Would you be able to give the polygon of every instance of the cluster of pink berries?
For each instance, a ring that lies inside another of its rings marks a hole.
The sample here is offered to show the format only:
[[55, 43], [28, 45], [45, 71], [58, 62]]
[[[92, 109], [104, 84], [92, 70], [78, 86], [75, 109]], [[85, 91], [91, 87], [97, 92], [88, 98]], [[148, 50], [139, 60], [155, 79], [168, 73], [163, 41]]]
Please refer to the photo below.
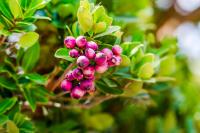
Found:
[[73, 58], [77, 58], [76, 63], [78, 67], [66, 74], [65, 78], [62, 82], [61, 84], [61, 88], [65, 91], [71, 92], [70, 93], [72, 98], [78, 99], [82, 97], [87, 93], [92, 94], [95, 90], [95, 82], [94, 84], [95, 76], [95, 72], [100, 73], [104, 73], [109, 67], [116, 66], [120, 65], [121, 59], [120, 55], [122, 51], [122, 48], [118, 45], [114, 45], [111, 50], [107, 48], [105, 48], [100, 51], [99, 52], [98, 44], [92, 41], [87, 41], [85, 37], [84, 36], [80, 36], [75, 39], [74, 37], [70, 36], [69, 36], [65, 38], [64, 43], [69, 50], [70, 48], [69, 55]]

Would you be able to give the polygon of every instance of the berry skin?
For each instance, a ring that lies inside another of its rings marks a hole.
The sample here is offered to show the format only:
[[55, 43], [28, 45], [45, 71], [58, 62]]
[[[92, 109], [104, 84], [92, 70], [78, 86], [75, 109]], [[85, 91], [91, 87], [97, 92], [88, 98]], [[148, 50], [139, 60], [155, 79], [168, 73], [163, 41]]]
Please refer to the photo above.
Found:
[[72, 74], [75, 79], [80, 80], [84, 77], [83, 76], [81, 69], [77, 68], [73, 70]]
[[89, 66], [85, 68], [81, 71], [83, 71], [83, 75], [86, 77], [90, 77], [94, 76], [95, 70], [96, 69], [92, 66]]
[[69, 36], [65, 38], [64, 41], [65, 46], [70, 49], [74, 48], [76, 44], [76, 39], [74, 37], [70, 36]]
[[89, 90], [94, 88], [94, 81], [92, 80], [82, 80], [80, 83], [80, 88], [84, 90]]
[[68, 80], [67, 81], [66, 79], [62, 81], [61, 84], [61, 88], [65, 91], [71, 91], [72, 87], [72, 83]]
[[73, 58], [77, 58], [79, 55], [79, 54], [78, 50], [74, 49], [73, 49], [69, 51], [69, 55]]
[[119, 66], [121, 62], [121, 57], [119, 56], [114, 56], [117, 60], [118, 61], [114, 64], [117, 66]]
[[112, 51], [114, 55], [120, 55], [122, 53], [122, 49], [119, 45], [115, 45], [112, 47]]
[[104, 48], [101, 52], [105, 54], [107, 56], [107, 60], [110, 60], [112, 58], [113, 54], [113, 53], [110, 49], [106, 48]]
[[106, 60], [107, 62], [107, 57], [104, 53], [100, 52], [96, 54], [95, 61], [96, 64], [101, 65], [105, 64]]
[[78, 86], [75, 86], [72, 90], [70, 95], [71, 95], [72, 98], [79, 99], [83, 97], [86, 93], [86, 91], [82, 89]]
[[108, 66], [107, 61], [105, 64], [101, 65], [96, 65], [95, 68], [96, 72], [99, 73], [103, 73], [108, 70]]
[[79, 56], [77, 60], [77, 64], [80, 68], [84, 68], [88, 66], [90, 62], [89, 63], [89, 59], [85, 56]]
[[96, 51], [97, 49], [98, 51], [98, 45], [93, 41], [89, 41], [88, 43], [87, 41], [86, 48], [90, 48]]
[[80, 48], [82, 49], [85, 48], [85, 47], [87, 43], [87, 41], [85, 37], [84, 36], [81, 36], [77, 37], [76, 41], [76, 45]]
[[93, 59], [96, 55], [94, 50], [90, 48], [87, 48], [85, 51], [85, 56], [90, 59]]
[[69, 72], [65, 75], [65, 78], [70, 81], [74, 80], [75, 79], [73, 75], [73, 72], [71, 71]]
[[113, 55], [113, 56], [108, 62], [109, 67], [117, 66], [120, 65], [121, 61], [121, 57], [119, 56], [117, 56]]

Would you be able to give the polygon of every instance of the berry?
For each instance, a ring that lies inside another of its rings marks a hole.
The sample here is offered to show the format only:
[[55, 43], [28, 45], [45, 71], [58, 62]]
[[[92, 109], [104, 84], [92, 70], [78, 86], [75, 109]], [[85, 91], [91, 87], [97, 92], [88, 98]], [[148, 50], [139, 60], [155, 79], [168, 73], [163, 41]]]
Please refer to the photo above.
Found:
[[83, 36], [79, 36], [76, 40], [76, 45], [80, 48], [85, 48], [85, 47], [87, 43], [87, 41], [85, 37]]
[[68, 80], [67, 81], [66, 79], [62, 81], [61, 84], [61, 88], [65, 91], [70, 91], [72, 87], [72, 83]]
[[89, 59], [85, 56], [79, 56], [77, 60], [77, 64], [80, 68], [84, 68], [88, 66], [90, 62], [89, 63]]
[[112, 51], [114, 55], [120, 55], [122, 53], [122, 49], [119, 45], [115, 45], [112, 47]]
[[106, 63], [102, 65], [96, 65], [95, 68], [96, 72], [99, 73], [103, 73], [108, 70], [108, 64]]
[[104, 48], [101, 52], [105, 54], [106, 55], [108, 60], [110, 60], [112, 58], [113, 54], [111, 50], [107, 48]]
[[69, 51], [69, 55], [73, 58], [75, 58], [79, 56], [79, 54], [78, 50], [74, 49], [73, 49]]
[[67, 48], [71, 49], [75, 47], [76, 43], [76, 39], [73, 37], [71, 36], [69, 36], [65, 38], [64, 43]]
[[98, 49], [98, 45], [94, 42], [93, 41], [89, 41], [88, 43], [87, 41], [86, 48], [90, 48], [96, 51]]
[[71, 93], [71, 97], [76, 99], [80, 99], [81, 98], [85, 95], [86, 91], [82, 89], [78, 86], [76, 86], [72, 89]]
[[75, 79], [73, 75], [72, 71], [68, 72], [65, 76], [66, 79], [67, 77], [67, 80], [71, 81]]
[[112, 66], [116, 66], [120, 65], [121, 61], [121, 57], [119, 56], [112, 55], [114, 56], [108, 61], [108, 64], [111, 68]]
[[99, 65], [103, 65], [107, 60], [107, 58], [105, 54], [101, 52], [99, 52], [98, 54], [97, 52], [95, 59], [95, 63]]
[[87, 48], [85, 51], [85, 56], [90, 59], [93, 59], [96, 55], [94, 50], [90, 48]]
[[77, 68], [75, 69], [74, 69], [72, 73], [74, 78], [78, 80], [80, 80], [84, 77], [83, 76], [81, 69]]
[[94, 88], [94, 81], [92, 80], [82, 80], [80, 83], [80, 88], [84, 90], [89, 90]]
[[93, 66], [89, 66], [83, 69], [83, 75], [87, 77], [91, 77], [94, 76], [95, 70]]

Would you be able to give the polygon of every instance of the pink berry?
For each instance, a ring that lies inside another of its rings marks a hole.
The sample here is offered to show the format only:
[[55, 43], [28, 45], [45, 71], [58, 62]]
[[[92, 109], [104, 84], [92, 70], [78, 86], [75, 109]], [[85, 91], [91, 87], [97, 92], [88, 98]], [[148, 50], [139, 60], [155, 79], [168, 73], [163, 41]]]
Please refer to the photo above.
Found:
[[94, 76], [95, 70], [95, 68], [93, 66], [89, 66], [83, 69], [83, 75], [87, 77], [91, 77]]
[[122, 53], [122, 49], [119, 45], [115, 45], [112, 47], [112, 51], [114, 55], [120, 55]]
[[105, 64], [105, 63], [107, 60], [107, 58], [105, 54], [101, 52], [100, 52], [96, 54], [95, 61], [96, 64], [101, 65]]
[[73, 37], [71, 36], [69, 36], [64, 39], [64, 43], [66, 47], [71, 49], [75, 47], [76, 43], [76, 39]]
[[93, 59], [95, 56], [96, 55], [94, 50], [90, 48], [87, 48], [85, 51], [85, 56], [90, 59]]
[[113, 54], [111, 50], [107, 48], [105, 48], [100, 52], [102, 52], [106, 55], [108, 60], [110, 60], [112, 58]]
[[71, 70], [70, 72], [68, 72], [65, 76], [66, 79], [70, 81], [74, 80], [75, 79]]
[[105, 64], [101, 65], [96, 65], [95, 68], [96, 72], [99, 73], [103, 73], [108, 70], [108, 66], [107, 61]]
[[92, 80], [82, 80], [80, 83], [80, 88], [84, 90], [88, 90], [93, 89], [95, 85], [94, 86], [94, 81]]
[[74, 49], [73, 49], [69, 51], [69, 55], [73, 58], [75, 58], [79, 56], [79, 54], [78, 50]]
[[86, 91], [82, 89], [78, 86], [76, 86], [72, 89], [71, 94], [71, 96], [72, 98], [79, 99], [83, 97], [86, 93]]
[[96, 51], [98, 48], [97, 42], [96, 44], [94, 41], [89, 41], [88, 43], [87, 41], [86, 48], [90, 48]]
[[83, 76], [81, 69], [77, 68], [73, 70], [72, 74], [75, 79], [80, 80], [84, 77]]
[[72, 83], [68, 80], [67, 81], [66, 79], [62, 81], [61, 84], [61, 88], [65, 91], [70, 91], [72, 87]]
[[77, 64], [80, 68], [84, 68], [88, 66], [90, 62], [88, 58], [85, 56], [79, 56], [77, 60]]
[[108, 62], [109, 67], [116, 66], [120, 65], [121, 61], [121, 57], [119, 56], [117, 56], [113, 55], [113, 56]]
[[80, 48], [85, 48], [85, 47], [87, 43], [87, 41], [85, 37], [84, 36], [80, 36], [78, 37], [77, 37], [76, 41], [76, 45]]

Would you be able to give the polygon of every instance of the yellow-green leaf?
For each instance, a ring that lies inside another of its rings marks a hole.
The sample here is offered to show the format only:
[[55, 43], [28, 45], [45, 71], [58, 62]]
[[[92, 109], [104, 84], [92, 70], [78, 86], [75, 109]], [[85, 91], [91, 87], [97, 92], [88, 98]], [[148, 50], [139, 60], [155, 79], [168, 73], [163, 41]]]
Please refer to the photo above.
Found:
[[18, 0], [8, 0], [9, 7], [15, 19], [16, 18], [23, 17], [23, 14]]
[[36, 43], [38, 41], [39, 35], [35, 32], [28, 32], [26, 33], [20, 37], [20, 38], [19, 42], [18, 42], [20, 46], [24, 48], [29, 47]]
[[81, 0], [80, 2], [80, 6], [77, 13], [78, 20], [80, 27], [84, 33], [90, 31], [93, 26], [93, 22], [92, 13], [89, 11], [91, 10], [90, 7], [90, 2], [89, 4], [88, 0]]
[[128, 57], [125, 55], [121, 55], [122, 61], [120, 65], [120, 66], [125, 67], [129, 66], [131, 62], [129, 57]]
[[143, 79], [147, 79], [151, 78], [154, 73], [154, 71], [153, 67], [151, 63], [146, 63], [139, 68], [138, 77]]
[[130, 97], [131, 97], [137, 94], [141, 91], [143, 86], [143, 82], [141, 81], [134, 81], [130, 83], [124, 90], [123, 96]]
[[13, 121], [8, 121], [7, 124], [7, 132], [10, 133], [19, 133], [19, 129]]

